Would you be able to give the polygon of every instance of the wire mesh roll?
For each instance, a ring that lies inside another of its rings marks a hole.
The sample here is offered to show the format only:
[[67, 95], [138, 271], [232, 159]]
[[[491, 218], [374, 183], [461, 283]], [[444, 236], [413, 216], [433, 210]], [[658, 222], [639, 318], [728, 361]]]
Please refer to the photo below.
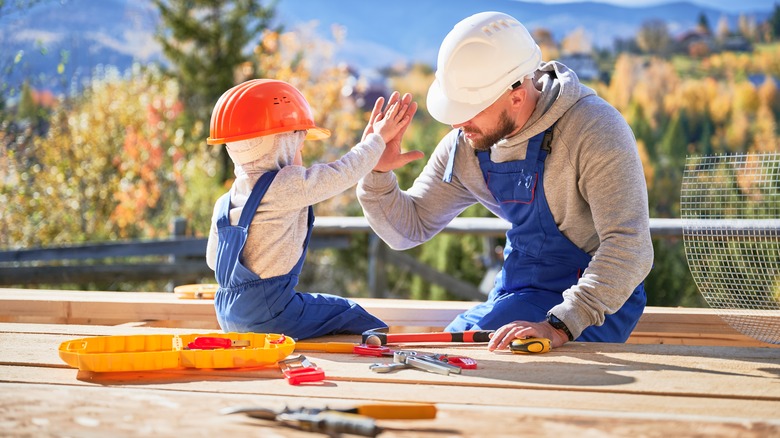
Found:
[[707, 303], [735, 330], [760, 341], [780, 345], [780, 154], [776, 153], [730, 154], [687, 158], [681, 188], [681, 216], [683, 220], [683, 235], [686, 257], [694, 281]]

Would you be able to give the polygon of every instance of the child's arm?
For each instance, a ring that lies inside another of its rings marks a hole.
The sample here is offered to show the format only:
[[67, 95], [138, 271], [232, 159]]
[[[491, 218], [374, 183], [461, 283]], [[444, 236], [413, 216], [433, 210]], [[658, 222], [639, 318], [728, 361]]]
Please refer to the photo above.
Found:
[[380, 112], [385, 99], [379, 98], [366, 129], [363, 140], [338, 160], [328, 163], [312, 165], [309, 169], [299, 166], [287, 166], [281, 169], [263, 202], [263, 206], [270, 210], [294, 209], [316, 204], [330, 198], [350, 188], [375, 167], [386, 149], [384, 139], [400, 142], [400, 136], [409, 124], [416, 109], [416, 104], [411, 103], [411, 94], [403, 100], [399, 99], [399, 95], [396, 91], [391, 97], [386, 113]]

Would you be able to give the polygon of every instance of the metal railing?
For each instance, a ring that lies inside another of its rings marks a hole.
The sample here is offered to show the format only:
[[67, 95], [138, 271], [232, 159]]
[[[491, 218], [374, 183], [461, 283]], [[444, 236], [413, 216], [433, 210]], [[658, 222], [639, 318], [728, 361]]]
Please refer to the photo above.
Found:
[[[0, 251], [0, 286], [26, 286], [52, 284], [75, 284], [97, 282], [167, 280], [171, 285], [195, 282], [202, 278], [214, 277], [205, 262], [206, 238], [183, 237], [182, 219], [177, 219], [172, 226], [174, 232], [172, 238], [159, 240], [92, 243], [54, 247], [31, 248]], [[385, 270], [388, 264], [398, 266], [424, 278], [428, 282], [439, 285], [463, 299], [483, 299], [484, 294], [479, 287], [455, 278], [418, 261], [407, 253], [391, 250], [373, 232], [364, 217], [322, 217], [316, 218], [310, 248], [314, 250], [324, 248], [348, 248], [351, 235], [369, 234], [368, 252], [369, 270], [367, 277], [370, 297], [384, 297], [386, 290]], [[502, 238], [511, 225], [507, 221], [496, 218], [455, 218], [442, 232], [447, 233], [475, 235], [491, 238]], [[682, 219], [650, 219], [651, 236], [661, 238], [682, 238]]]

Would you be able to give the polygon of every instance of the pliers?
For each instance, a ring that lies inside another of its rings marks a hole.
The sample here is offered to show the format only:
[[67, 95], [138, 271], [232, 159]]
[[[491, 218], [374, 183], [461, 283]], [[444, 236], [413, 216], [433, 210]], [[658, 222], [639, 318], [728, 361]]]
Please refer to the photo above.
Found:
[[[448, 375], [452, 373], [460, 374], [462, 367], [454, 363], [462, 363], [466, 367], [476, 368], [476, 363], [473, 359], [456, 356], [451, 357], [446, 355], [435, 355], [407, 350], [399, 350], [394, 352], [393, 357], [394, 359], [392, 363], [377, 363], [370, 365], [370, 369], [375, 372], [381, 373], [385, 373], [399, 369], [408, 368], [413, 368], [444, 375]], [[453, 363], [450, 358], [457, 359]]]

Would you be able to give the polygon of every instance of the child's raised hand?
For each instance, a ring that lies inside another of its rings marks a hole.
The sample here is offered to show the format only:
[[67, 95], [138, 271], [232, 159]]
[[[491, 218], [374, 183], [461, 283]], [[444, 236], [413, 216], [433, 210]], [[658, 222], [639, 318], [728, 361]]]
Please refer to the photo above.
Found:
[[389, 143], [401, 130], [409, 121], [411, 117], [406, 113], [410, 105], [402, 103], [399, 99], [390, 104], [384, 114], [379, 113], [373, 122], [373, 131], [381, 136], [386, 143]]
[[396, 90], [390, 97], [387, 110], [383, 113], [382, 111], [385, 101], [383, 97], [378, 98], [372, 111], [371, 116], [363, 135], [363, 140], [372, 132], [380, 135], [385, 142], [386, 146], [379, 161], [373, 171], [384, 172], [391, 171], [407, 164], [412, 161], [424, 158], [422, 151], [414, 150], [407, 152], [401, 152], [401, 140], [406, 130], [409, 126], [417, 109], [417, 105], [413, 100], [411, 95], [407, 93], [403, 97]]

